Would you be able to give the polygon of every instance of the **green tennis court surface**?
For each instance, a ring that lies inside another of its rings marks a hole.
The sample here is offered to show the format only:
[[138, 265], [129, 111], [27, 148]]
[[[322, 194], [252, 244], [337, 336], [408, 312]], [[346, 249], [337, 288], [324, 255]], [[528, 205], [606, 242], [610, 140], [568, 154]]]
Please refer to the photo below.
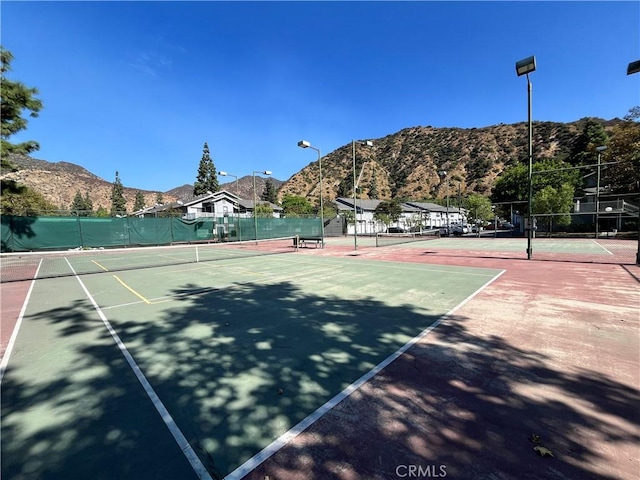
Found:
[[223, 478], [394, 353], [501, 273], [496, 270], [297, 255], [274, 255], [82, 276], [40, 280], [35, 283], [2, 382], [2, 476], [10, 479], [79, 478], [105, 479], [198, 478], [198, 465], [202, 466], [201, 478]]

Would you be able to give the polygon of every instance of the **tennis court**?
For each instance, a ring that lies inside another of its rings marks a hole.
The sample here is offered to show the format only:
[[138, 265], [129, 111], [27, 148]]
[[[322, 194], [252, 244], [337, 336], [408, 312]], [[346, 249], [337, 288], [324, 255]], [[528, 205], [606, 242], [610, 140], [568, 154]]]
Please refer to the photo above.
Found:
[[[432, 472], [444, 466], [450, 478], [626, 478], [639, 467], [638, 360], [638, 281], [628, 270], [612, 265], [585, 266], [542, 262], [530, 271], [504, 258], [463, 258], [432, 252], [448, 238], [376, 248], [370, 239], [359, 239], [359, 250], [353, 250], [353, 239], [329, 239], [326, 248], [278, 249], [278, 255], [238, 254], [194, 261], [175, 258], [168, 248], [161, 253], [176, 263], [144, 269], [135, 256], [121, 256], [67, 262], [67, 272], [56, 271], [54, 278], [2, 283], [2, 476], [14, 479], [158, 479], [369, 479], [408, 478], [409, 472]], [[553, 459], [539, 458], [527, 436], [539, 432], [556, 455]], [[95, 274], [73, 275], [84, 263], [99, 264]]]

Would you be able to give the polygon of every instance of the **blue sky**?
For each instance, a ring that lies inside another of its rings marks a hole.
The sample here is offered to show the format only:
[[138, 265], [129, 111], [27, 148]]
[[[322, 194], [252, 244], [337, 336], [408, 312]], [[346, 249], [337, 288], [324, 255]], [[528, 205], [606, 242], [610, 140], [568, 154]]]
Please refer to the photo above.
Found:
[[515, 61], [535, 54], [538, 70], [532, 74], [534, 120], [568, 122], [592, 115], [607, 119], [624, 116], [632, 106], [640, 104], [640, 75], [626, 76], [627, 63], [640, 59], [640, 2], [150, 2], [3, 2], [1, 8], [2, 45], [15, 56], [9, 77], [36, 88], [45, 106], [38, 118], [31, 120], [27, 131], [11, 138], [15, 141], [36, 139], [42, 147], [33, 157], [79, 164], [107, 181], [114, 181], [116, 169], [125, 187], [165, 191], [195, 180], [205, 140], [217, 169], [242, 177], [263, 170], [272, 170], [274, 178], [285, 180], [318, 158], [316, 152], [296, 147], [301, 138], [310, 141], [324, 155], [356, 139], [377, 139], [414, 126], [470, 128], [527, 121], [526, 79], [515, 76]]

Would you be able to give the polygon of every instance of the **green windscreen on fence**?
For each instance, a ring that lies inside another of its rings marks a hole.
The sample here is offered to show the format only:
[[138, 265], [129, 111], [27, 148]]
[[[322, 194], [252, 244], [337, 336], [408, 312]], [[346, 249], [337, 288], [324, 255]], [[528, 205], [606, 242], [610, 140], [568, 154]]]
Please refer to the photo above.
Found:
[[300, 236], [312, 236], [317, 237], [321, 235], [321, 222], [319, 218], [239, 218], [235, 216], [213, 217], [200, 217], [193, 219], [170, 217], [80, 217], [73, 216], [61, 217], [22, 217], [1, 215], [1, 252], [16, 252], [97, 248], [110, 248], [161, 245], [181, 243], [229, 242]]

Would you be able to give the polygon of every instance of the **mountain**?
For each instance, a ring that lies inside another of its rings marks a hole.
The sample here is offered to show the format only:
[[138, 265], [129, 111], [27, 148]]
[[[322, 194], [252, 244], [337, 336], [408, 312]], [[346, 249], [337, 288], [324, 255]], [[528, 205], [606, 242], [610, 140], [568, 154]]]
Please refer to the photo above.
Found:
[[[110, 210], [111, 206], [111, 194], [113, 184], [95, 175], [79, 165], [63, 161], [54, 163], [24, 155], [12, 155], [9, 159], [18, 171], [12, 172], [2, 172], [1, 178], [18, 182], [26, 185], [42, 194], [48, 201], [64, 210], [69, 208], [77, 192], [84, 196], [88, 193], [95, 211], [100, 207]], [[157, 204], [158, 194], [162, 193], [162, 202], [165, 203], [193, 198], [193, 185], [186, 184], [165, 192], [153, 191], [124, 187], [124, 195], [127, 202], [127, 210], [132, 212], [137, 191], [142, 192], [147, 206]], [[253, 199], [253, 176], [246, 176], [238, 179], [237, 186], [241, 198], [248, 199]], [[259, 196], [265, 187], [266, 179], [256, 175], [256, 190]], [[236, 182], [220, 183], [220, 188], [236, 193]], [[275, 188], [278, 188], [285, 182], [272, 178]]]
[[[372, 139], [373, 147], [356, 144], [356, 172], [359, 198], [389, 199], [394, 198], [422, 200], [473, 192], [489, 195], [497, 178], [506, 167], [528, 160], [528, 124], [524, 122], [515, 124], [502, 124], [480, 128], [436, 128], [429, 126], [410, 127], [378, 139]], [[41, 193], [49, 202], [67, 209], [78, 191], [84, 196], [88, 192], [95, 209], [101, 207], [110, 210], [112, 183], [98, 177], [80, 166], [66, 162], [53, 163], [26, 156], [12, 156], [11, 160], [19, 170], [12, 172], [3, 172], [1, 177], [22, 183]], [[568, 157], [575, 147], [586, 125], [599, 122], [607, 131], [620, 121], [586, 118], [570, 123], [548, 122], [533, 122], [533, 158]], [[322, 157], [323, 193], [324, 201], [333, 201], [336, 197], [353, 195], [353, 168], [352, 145], [349, 143]], [[319, 203], [319, 164], [315, 160], [284, 182], [272, 178], [280, 200], [286, 194], [302, 196], [314, 203]], [[163, 202], [193, 198], [193, 186], [187, 184], [162, 193]], [[240, 198], [253, 199], [253, 176], [238, 178], [237, 187]], [[128, 210], [132, 210], [137, 189], [124, 187]], [[147, 205], [155, 205], [159, 192], [142, 190]], [[256, 175], [256, 189], [259, 196], [263, 190], [266, 179]], [[236, 194], [236, 180], [220, 185]], [[438, 174], [446, 170], [448, 183]]]
[[[359, 198], [372, 198], [385, 199], [396, 198], [420, 200], [446, 197], [448, 188], [450, 195], [475, 192], [489, 196], [497, 178], [506, 167], [522, 162], [528, 162], [528, 123], [502, 124], [487, 127], [466, 129], [458, 128], [411, 127], [379, 139], [373, 139], [373, 148], [356, 143], [356, 172]], [[595, 118], [585, 118], [571, 123], [533, 122], [533, 158], [568, 158], [588, 122], [601, 124], [606, 131], [611, 129], [620, 119], [607, 121]], [[352, 144], [348, 143], [322, 158], [323, 194], [325, 201], [331, 201], [337, 197], [353, 195], [353, 161]], [[319, 199], [319, 166], [317, 160], [292, 176], [278, 192], [280, 200], [285, 194], [304, 196], [317, 204]], [[446, 171], [449, 182], [443, 181], [438, 172]]]

